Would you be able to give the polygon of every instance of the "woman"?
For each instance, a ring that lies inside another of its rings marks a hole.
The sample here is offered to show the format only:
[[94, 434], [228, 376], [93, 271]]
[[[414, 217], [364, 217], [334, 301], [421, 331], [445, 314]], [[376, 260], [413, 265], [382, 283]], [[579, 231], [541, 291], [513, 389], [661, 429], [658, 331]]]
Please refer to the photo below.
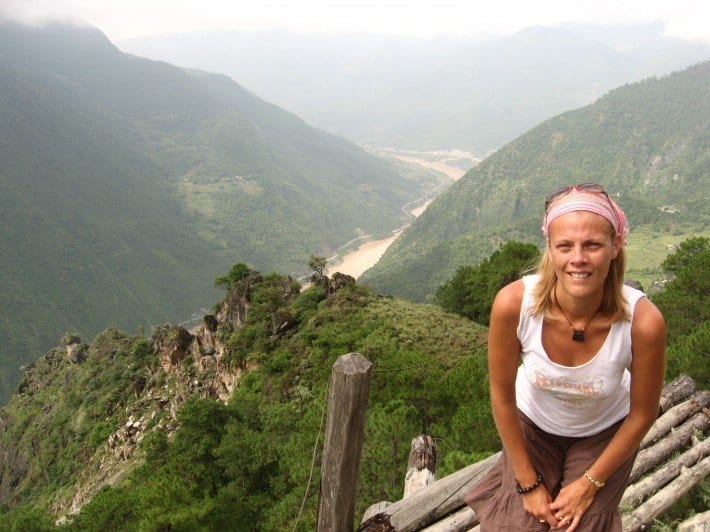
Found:
[[556, 189], [546, 200], [543, 230], [547, 244], [536, 275], [527, 276], [504, 287], [497, 295], [492, 308], [488, 343], [491, 398], [494, 418], [504, 449], [501, 460], [486, 477], [465, 496], [466, 502], [476, 511], [484, 531], [511, 530], [536, 530], [599, 531], [622, 530], [618, 508], [639, 444], [657, 416], [664, 374], [665, 326], [661, 313], [642, 293], [623, 284], [626, 239], [629, 231], [625, 215], [599, 184], [589, 183]]

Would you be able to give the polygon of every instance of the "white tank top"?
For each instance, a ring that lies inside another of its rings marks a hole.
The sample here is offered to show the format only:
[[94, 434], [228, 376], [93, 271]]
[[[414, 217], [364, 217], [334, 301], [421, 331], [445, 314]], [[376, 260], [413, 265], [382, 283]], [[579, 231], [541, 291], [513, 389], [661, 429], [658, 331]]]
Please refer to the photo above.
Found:
[[[515, 387], [518, 408], [544, 431], [560, 436], [583, 437], [598, 433], [625, 417], [629, 413], [630, 399], [631, 329], [631, 321], [620, 321], [613, 323], [603, 344], [594, 357], [583, 365], [571, 367], [558, 364], [550, 360], [542, 346], [542, 315], [533, 317], [528, 310], [532, 303], [532, 291], [538, 280], [537, 274], [523, 277], [525, 287], [517, 334], [522, 347], [521, 354], [522, 363], [518, 369]], [[625, 285], [622, 291], [629, 305], [629, 313], [632, 320], [636, 302], [646, 294]]]

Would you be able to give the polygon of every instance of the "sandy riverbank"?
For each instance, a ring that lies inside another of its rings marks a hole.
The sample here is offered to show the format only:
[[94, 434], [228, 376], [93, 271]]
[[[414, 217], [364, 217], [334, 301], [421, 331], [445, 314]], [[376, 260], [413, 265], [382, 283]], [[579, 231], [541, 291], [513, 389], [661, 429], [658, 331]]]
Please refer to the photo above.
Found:
[[[330, 276], [337, 271], [357, 278], [365, 271], [375, 264], [401, 233], [401, 231], [397, 231], [391, 236], [384, 239], [375, 240], [364, 243], [352, 252], [344, 256], [342, 260], [326, 268], [326, 274]], [[403, 161], [442, 172], [454, 180], [457, 180], [465, 174], [466, 170], [453, 166], [409, 155], [389, 153], [387, 154]], [[413, 216], [419, 217], [433, 200], [433, 198], [409, 211]]]
[[452, 179], [457, 180], [465, 174], [466, 170], [458, 167], [435, 161], [432, 161], [412, 156], [397, 154], [390, 154], [392, 157], [405, 162], [416, 164], [425, 168], [436, 170], [452, 178]]
[[433, 198], [432, 198], [421, 205], [409, 211], [413, 216], [418, 217], [424, 212], [429, 205], [433, 202]]
[[356, 250], [344, 256], [342, 261], [333, 266], [326, 269], [327, 275], [331, 275], [336, 272], [340, 272], [357, 278], [365, 271], [378, 261], [390, 245], [394, 242], [401, 232], [397, 232], [387, 238], [368, 242], [362, 245]]

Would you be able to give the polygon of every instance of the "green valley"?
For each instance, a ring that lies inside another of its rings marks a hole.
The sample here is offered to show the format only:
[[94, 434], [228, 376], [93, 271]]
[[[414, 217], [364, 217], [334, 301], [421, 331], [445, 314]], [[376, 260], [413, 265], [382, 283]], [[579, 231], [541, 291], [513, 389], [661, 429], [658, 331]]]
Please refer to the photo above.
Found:
[[52, 25], [39, 29], [5, 23], [0, 25], [0, 188], [1, 197], [0, 330], [1, 357], [0, 400], [16, 385], [20, 366], [51, 346], [67, 330], [90, 337], [111, 324], [130, 330], [170, 320], [185, 320], [210, 302], [213, 277], [238, 258], [262, 270], [304, 271], [310, 253], [325, 254], [356, 236], [385, 234], [409, 220], [400, 207], [439, 185], [444, 178], [400, 167], [375, 157], [346, 140], [309, 127], [302, 120], [256, 97], [225, 76], [186, 70], [122, 53], [97, 29]]
[[[487, 328], [493, 296], [538, 257], [542, 205], [546, 194], [561, 184], [600, 181], [628, 213], [631, 225], [629, 277], [640, 280], [667, 320], [666, 381], [688, 374], [702, 390], [708, 390], [710, 222], [710, 61], [670, 75], [619, 87], [589, 106], [552, 117], [483, 160], [452, 185], [415, 220], [401, 208], [450, 183], [443, 178], [372, 154], [264, 101], [225, 76], [175, 67], [122, 53], [98, 30], [59, 25], [39, 29], [0, 23], [0, 362], [0, 530], [314, 530], [316, 521], [325, 404], [333, 362], [344, 353], [360, 352], [373, 366], [356, 502], [356, 520], [374, 502], [399, 500], [413, 436], [429, 434], [438, 447], [438, 478], [501, 449], [489, 399]], [[340, 245], [362, 235], [382, 236], [411, 222], [375, 267], [357, 280], [339, 272], [327, 277], [327, 257]], [[707, 478], [657, 521], [660, 532], [707, 508]], [[201, 323], [177, 323], [196, 314]]]
[[562, 185], [591, 181], [602, 183], [628, 214], [631, 227], [629, 276], [649, 286], [663, 275], [659, 264], [672, 246], [691, 236], [708, 234], [710, 177], [710, 62], [706, 62], [659, 79], [654, 78], [615, 89], [592, 105], [551, 118], [505, 146], [471, 170], [434, 201], [387, 251], [378, 264], [362, 275], [360, 281], [378, 291], [422, 301], [429, 300], [440, 285], [452, 277], [459, 266], [476, 263], [510, 239], [543, 245], [540, 228], [543, 202], [548, 192]]
[[[240, 262], [216, 283], [228, 292], [200, 327], [189, 332], [180, 326], [160, 325], [149, 338], [109, 328], [87, 344], [75, 335], [65, 335], [60, 345], [27, 367], [17, 391], [0, 411], [0, 528], [11, 530], [313, 530], [316, 520], [324, 406], [332, 364], [342, 353], [359, 352], [374, 364], [358, 484], [356, 517], [374, 502], [400, 499], [411, 439], [419, 434], [433, 435], [439, 450], [437, 474], [441, 478], [500, 449], [488, 397], [486, 327], [437, 307], [374, 294], [340, 273], [329, 278], [314, 274], [314, 285], [305, 290], [289, 276], [256, 272]], [[681, 374], [691, 375], [702, 390], [708, 386], [708, 327], [707, 276], [697, 275], [709, 266], [709, 239], [690, 239], [664, 261], [664, 267], [676, 277], [653, 299], [669, 318], [667, 382]], [[664, 517], [664, 527], [703, 510], [703, 483]], [[501, 261], [531, 247], [510, 242], [507, 253], [489, 257], [486, 263], [518, 268]], [[483, 285], [501, 281], [497, 268], [480, 269]], [[478, 292], [472, 296], [486, 307], [493, 295]], [[306, 491], [313, 460], [316, 464], [310, 490]]]

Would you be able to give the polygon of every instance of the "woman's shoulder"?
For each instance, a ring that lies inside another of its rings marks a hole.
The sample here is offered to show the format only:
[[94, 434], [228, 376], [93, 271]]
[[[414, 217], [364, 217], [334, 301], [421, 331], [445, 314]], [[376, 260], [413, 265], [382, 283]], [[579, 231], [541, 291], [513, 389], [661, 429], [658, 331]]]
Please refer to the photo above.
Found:
[[[666, 328], [664, 319], [658, 308], [647, 298], [643, 298], [637, 303], [632, 322], [631, 330], [632, 344], [632, 374], [639, 376], [643, 385], [644, 394], [653, 389], [656, 381], [659, 394], [662, 384], [665, 361]], [[648, 397], [658, 397], [653, 394]]]
[[638, 301], [644, 298], [647, 298], [647, 295], [643, 291], [628, 284], [624, 283], [622, 286], [622, 293], [624, 298], [629, 304], [632, 310], [635, 306]]
[[642, 297], [636, 303], [633, 315], [632, 324], [632, 334], [660, 340], [661, 338], [665, 339], [665, 321], [663, 315], [653, 302], [646, 297]]
[[492, 313], [500, 315], [513, 316], [517, 317], [520, 311], [523, 301], [526, 289], [526, 282], [522, 279], [518, 279], [501, 288], [497, 294], [493, 304]]

